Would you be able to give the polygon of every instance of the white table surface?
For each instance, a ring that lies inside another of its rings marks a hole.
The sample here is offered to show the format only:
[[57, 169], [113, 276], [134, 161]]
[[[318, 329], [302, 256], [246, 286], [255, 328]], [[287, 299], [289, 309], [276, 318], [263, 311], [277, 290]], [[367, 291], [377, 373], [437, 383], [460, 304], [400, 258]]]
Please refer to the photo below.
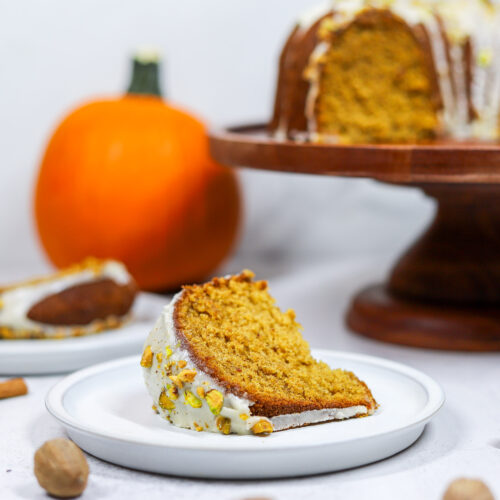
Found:
[[[348, 332], [343, 323], [343, 315], [351, 295], [362, 286], [381, 279], [387, 270], [387, 262], [358, 260], [290, 267], [285, 274], [272, 276], [271, 289], [283, 308], [293, 307], [305, 330], [305, 336], [313, 346], [364, 353], [384, 357], [408, 364], [425, 372], [436, 379], [445, 389], [447, 403], [414, 446], [387, 460], [352, 470], [318, 476], [283, 480], [249, 481], [210, 481], [168, 477], [127, 470], [88, 456], [91, 474], [83, 499], [213, 499], [219, 500], [258, 497], [287, 500], [292, 499], [352, 498], [359, 499], [439, 499], [451, 479], [461, 476], [482, 478], [500, 499], [500, 354], [479, 354], [436, 352], [388, 345], [369, 340]], [[44, 408], [44, 395], [61, 376], [26, 377], [30, 393], [26, 396], [0, 401], [0, 500], [48, 498], [38, 485], [33, 474], [33, 453], [45, 441], [65, 434]]]

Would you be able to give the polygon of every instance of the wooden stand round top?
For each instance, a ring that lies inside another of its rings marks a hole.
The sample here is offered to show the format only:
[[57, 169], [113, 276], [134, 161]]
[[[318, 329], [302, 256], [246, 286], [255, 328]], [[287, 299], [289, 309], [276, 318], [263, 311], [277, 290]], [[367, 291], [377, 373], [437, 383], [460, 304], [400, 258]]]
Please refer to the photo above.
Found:
[[443, 142], [426, 145], [358, 145], [352, 146], [281, 141], [271, 138], [263, 125], [253, 125], [211, 132], [210, 145], [212, 156], [222, 164], [276, 171], [336, 176], [371, 178], [383, 182], [418, 187], [439, 202], [436, 217], [426, 232], [395, 264], [387, 283], [362, 290], [353, 300], [346, 316], [347, 324], [357, 333], [384, 341], [427, 348], [473, 350], [500, 350], [500, 145], [494, 144]]
[[222, 130], [213, 130], [210, 135], [210, 146], [213, 157], [221, 163], [232, 166], [239, 166], [276, 171], [338, 176], [371, 178], [384, 182], [406, 184], [448, 183], [500, 183], [500, 144], [445, 142], [423, 145], [357, 145], [353, 146], [282, 141], [271, 138], [267, 132], [265, 125], [250, 125]]

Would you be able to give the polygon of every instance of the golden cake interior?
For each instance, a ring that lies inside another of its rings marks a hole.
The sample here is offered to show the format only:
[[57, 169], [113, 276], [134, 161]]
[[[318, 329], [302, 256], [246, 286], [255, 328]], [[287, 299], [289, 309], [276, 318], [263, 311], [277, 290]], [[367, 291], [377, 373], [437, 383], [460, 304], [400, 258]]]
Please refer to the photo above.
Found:
[[351, 372], [330, 369], [325, 363], [317, 361], [312, 357], [307, 343], [301, 335], [301, 326], [296, 322], [293, 310], [281, 312], [268, 292], [267, 283], [263, 281], [252, 282], [253, 273], [246, 271], [238, 276], [227, 278], [217, 278], [208, 284], [185, 287], [184, 292], [177, 304], [174, 317], [183, 347], [191, 351], [200, 369], [208, 373], [229, 390], [238, 395], [256, 401], [251, 410], [253, 414], [270, 417], [277, 415], [326, 408], [339, 408], [362, 405], [374, 410], [376, 404], [367, 386]]
[[434, 137], [438, 122], [429, 62], [414, 34], [404, 22], [389, 12], [372, 9], [364, 13], [344, 29], [328, 31], [330, 19], [325, 20], [321, 31], [327, 31], [330, 44], [329, 48], [321, 59], [321, 73], [319, 81], [319, 92], [315, 110], [317, 129], [318, 133], [338, 136], [342, 142], [364, 143], [427, 141]]

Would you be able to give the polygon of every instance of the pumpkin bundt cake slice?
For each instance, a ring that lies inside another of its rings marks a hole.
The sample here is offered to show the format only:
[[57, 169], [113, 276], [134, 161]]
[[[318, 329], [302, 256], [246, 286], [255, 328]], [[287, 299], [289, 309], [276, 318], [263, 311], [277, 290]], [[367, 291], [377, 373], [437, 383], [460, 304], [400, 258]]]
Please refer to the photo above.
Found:
[[88, 258], [82, 262], [53, 274], [8, 286], [0, 289], [0, 339], [30, 339], [41, 338], [56, 339], [97, 333], [107, 329], [117, 328], [129, 319], [132, 306], [134, 302], [137, 290], [135, 282], [122, 263], [117, 261]]
[[153, 409], [174, 425], [200, 431], [245, 434], [263, 434], [305, 425], [372, 414], [377, 405], [368, 387], [351, 372], [331, 368], [326, 364], [313, 358], [292, 310], [283, 313], [275, 304], [264, 281], [253, 281], [253, 273], [244, 270], [240, 275], [215, 279], [203, 285], [186, 286], [165, 309], [146, 341], [141, 361], [147, 388], [154, 401]]

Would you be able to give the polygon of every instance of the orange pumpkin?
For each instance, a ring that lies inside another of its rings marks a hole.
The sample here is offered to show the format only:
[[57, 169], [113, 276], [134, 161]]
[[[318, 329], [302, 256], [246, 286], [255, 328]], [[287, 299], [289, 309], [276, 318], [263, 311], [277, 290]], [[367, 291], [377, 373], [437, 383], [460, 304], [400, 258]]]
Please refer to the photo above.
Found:
[[125, 263], [142, 289], [167, 291], [184, 283], [202, 280], [219, 265], [234, 243], [240, 212], [240, 197], [235, 173], [210, 159], [206, 131], [202, 123], [192, 116], [167, 104], [159, 95], [158, 61], [143, 61], [135, 59], [131, 86], [125, 97], [91, 102], [77, 109], [64, 119], [49, 142], [41, 166], [36, 186], [35, 205], [36, 222], [42, 244], [52, 262], [59, 267], [65, 267], [88, 256], [119, 259]]

